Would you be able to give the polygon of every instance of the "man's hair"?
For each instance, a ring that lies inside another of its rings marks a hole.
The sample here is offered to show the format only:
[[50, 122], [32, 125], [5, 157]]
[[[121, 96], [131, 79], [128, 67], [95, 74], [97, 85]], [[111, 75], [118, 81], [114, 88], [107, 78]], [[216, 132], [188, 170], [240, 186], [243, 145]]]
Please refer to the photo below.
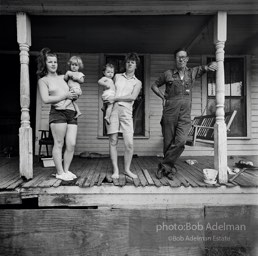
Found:
[[175, 50], [174, 53], [174, 57], [176, 58], [177, 53], [181, 51], [187, 52], [186, 53], [188, 57], [188, 52], [186, 48], [179, 48]]
[[125, 57], [125, 64], [128, 60], [132, 60], [136, 62], [136, 66], [138, 67], [140, 63], [140, 59], [137, 53], [133, 52], [132, 53], [128, 53]]

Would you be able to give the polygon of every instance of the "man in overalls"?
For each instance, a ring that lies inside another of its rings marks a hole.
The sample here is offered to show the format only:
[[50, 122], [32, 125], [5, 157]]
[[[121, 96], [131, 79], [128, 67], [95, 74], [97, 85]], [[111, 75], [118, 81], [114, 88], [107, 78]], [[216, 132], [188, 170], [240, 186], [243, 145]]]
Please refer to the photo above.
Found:
[[[155, 82], [151, 87], [154, 93], [162, 99], [163, 103], [163, 113], [161, 123], [163, 138], [163, 149], [164, 157], [159, 166], [156, 175], [160, 180], [164, 174], [165, 175], [172, 180], [173, 176], [176, 172], [175, 162], [180, 156], [184, 150], [189, 130], [191, 126], [191, 104], [192, 88], [194, 81], [208, 71], [215, 71], [217, 68], [217, 62], [212, 62], [207, 65], [199, 66], [191, 68], [186, 67], [189, 59], [186, 49], [180, 48], [173, 53], [176, 61], [176, 68], [165, 71]], [[164, 94], [159, 88], [163, 85], [166, 85]]]

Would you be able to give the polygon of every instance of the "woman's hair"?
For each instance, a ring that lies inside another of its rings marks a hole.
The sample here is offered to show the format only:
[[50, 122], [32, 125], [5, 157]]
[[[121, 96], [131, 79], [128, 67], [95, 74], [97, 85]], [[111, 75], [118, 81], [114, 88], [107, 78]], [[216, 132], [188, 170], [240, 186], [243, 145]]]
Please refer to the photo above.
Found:
[[48, 57], [54, 57], [58, 58], [57, 54], [53, 52], [48, 48], [44, 48], [40, 51], [40, 55], [37, 58], [37, 72], [36, 72], [39, 78], [41, 78], [47, 75], [48, 71], [46, 65], [47, 56]]
[[125, 64], [128, 60], [132, 60], [136, 62], [136, 67], [138, 67], [140, 63], [140, 59], [137, 53], [133, 52], [132, 53], [128, 53], [125, 58]]
[[70, 67], [72, 63], [77, 62], [77, 63], [79, 67], [79, 69], [83, 69], [84, 66], [82, 60], [79, 56], [72, 56], [69, 60], [67, 64], [70, 66], [68, 67]]
[[105, 72], [108, 67], [113, 69], [115, 73], [115, 66], [113, 64], [109, 63], [108, 63], [104, 65], [102, 69], [103, 72]]

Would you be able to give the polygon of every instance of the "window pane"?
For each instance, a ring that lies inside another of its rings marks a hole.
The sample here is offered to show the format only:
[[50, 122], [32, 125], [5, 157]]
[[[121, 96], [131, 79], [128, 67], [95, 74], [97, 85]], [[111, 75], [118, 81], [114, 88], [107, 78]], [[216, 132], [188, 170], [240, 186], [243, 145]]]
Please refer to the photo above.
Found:
[[[225, 112], [237, 110], [237, 113], [234, 119], [229, 132], [228, 133], [228, 137], [238, 137], [247, 136], [246, 115], [246, 104], [245, 91], [244, 68], [244, 58], [226, 58], [224, 63], [225, 73]], [[215, 114], [216, 110], [215, 87], [216, 79], [215, 72], [209, 72], [207, 75], [208, 90], [207, 105], [207, 114]], [[212, 59], [208, 58], [207, 61], [208, 62], [212, 61]]]

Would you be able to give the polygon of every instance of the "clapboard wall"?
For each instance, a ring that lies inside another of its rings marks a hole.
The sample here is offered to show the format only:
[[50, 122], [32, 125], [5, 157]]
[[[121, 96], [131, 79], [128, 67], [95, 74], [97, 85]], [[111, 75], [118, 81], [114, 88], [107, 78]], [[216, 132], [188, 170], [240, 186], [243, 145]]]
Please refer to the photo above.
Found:
[[[102, 105], [99, 95], [99, 90], [97, 82], [101, 75], [102, 59], [102, 54], [84, 54], [80, 53], [84, 63], [84, 68], [82, 71], [86, 77], [86, 82], [82, 86], [83, 95], [77, 101], [83, 115], [78, 119], [78, 134], [75, 154], [77, 155], [84, 151], [101, 153], [105, 154], [109, 153], [108, 143], [108, 139], [99, 136], [99, 116], [102, 112], [98, 110]], [[156, 155], [162, 153], [162, 139], [160, 123], [162, 108], [161, 100], [151, 91], [151, 85], [160, 74], [175, 64], [171, 55], [155, 54], [148, 55], [148, 67], [145, 66], [146, 72], [147, 82], [144, 86], [146, 98], [149, 99], [146, 103], [147, 122], [149, 122], [147, 134], [150, 135], [145, 138], [141, 137], [134, 140], [135, 150], [135, 154], [142, 155]], [[228, 140], [228, 155], [257, 155], [258, 149], [258, 56], [251, 56], [247, 58], [247, 105], [248, 113], [247, 124], [249, 131], [248, 138], [236, 139], [232, 139]], [[192, 106], [192, 117], [201, 115], [203, 109], [205, 109], [206, 101], [203, 96], [206, 88], [205, 77], [196, 81], [193, 91]], [[42, 104], [39, 94], [37, 100], [37, 117], [36, 130], [48, 127], [48, 119], [49, 105]], [[196, 146], [198, 147], [187, 147], [183, 154], [191, 156], [198, 155], [213, 155], [213, 148]], [[67, 67], [66, 62], [73, 53], [61, 53], [59, 56], [59, 64], [60, 70], [64, 73]], [[192, 56], [189, 61], [189, 66], [201, 65], [205, 58], [202, 56]], [[121, 155], [123, 152], [123, 142], [121, 139], [118, 148]], [[36, 131], [36, 152], [37, 152], [39, 133]]]

